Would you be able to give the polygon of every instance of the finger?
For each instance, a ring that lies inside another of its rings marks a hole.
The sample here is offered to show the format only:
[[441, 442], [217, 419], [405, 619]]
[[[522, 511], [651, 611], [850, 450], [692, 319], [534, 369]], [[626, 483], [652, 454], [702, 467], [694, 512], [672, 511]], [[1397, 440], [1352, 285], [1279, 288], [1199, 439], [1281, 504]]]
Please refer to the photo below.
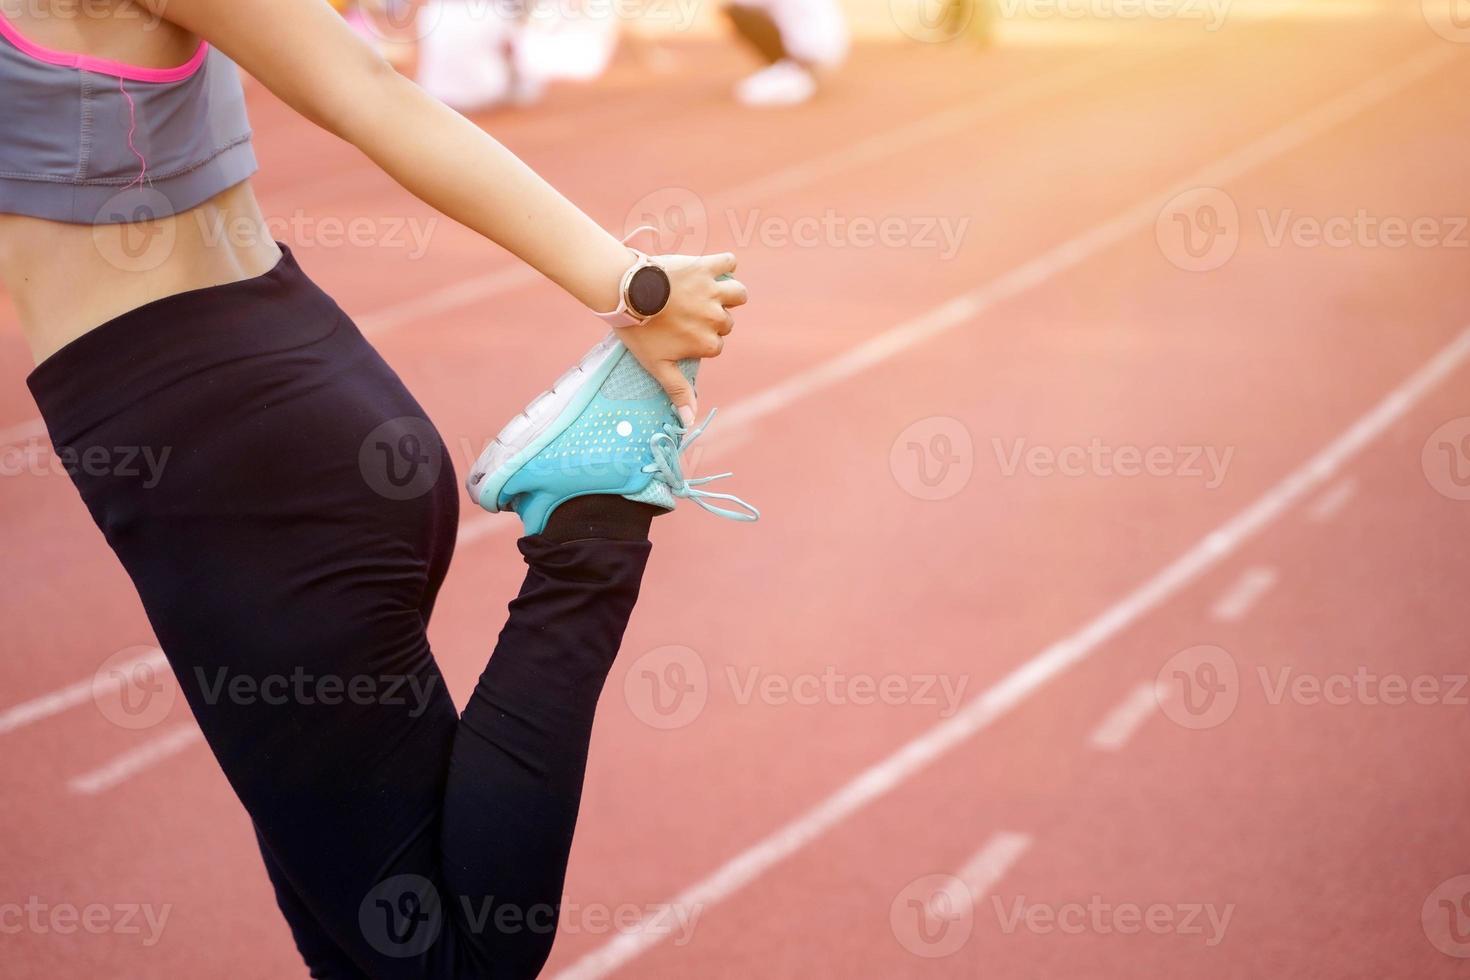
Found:
[[707, 256], [705, 260], [711, 273], [716, 276], [733, 274], [737, 267], [737, 261], [734, 253], [722, 253], [722, 254]]
[[723, 337], [729, 334], [733, 330], [734, 322], [734, 317], [726, 310], [717, 325], [716, 330], [719, 336]]
[[730, 279], [717, 282], [716, 287], [716, 295], [722, 306], [729, 308], [733, 308], [745, 305], [748, 301], [749, 297], [747, 288], [739, 280]]
[[697, 404], [692, 386], [674, 362], [663, 361], [659, 363], [653, 373], [654, 377], [665, 391], [686, 428], [693, 425], [697, 412]]

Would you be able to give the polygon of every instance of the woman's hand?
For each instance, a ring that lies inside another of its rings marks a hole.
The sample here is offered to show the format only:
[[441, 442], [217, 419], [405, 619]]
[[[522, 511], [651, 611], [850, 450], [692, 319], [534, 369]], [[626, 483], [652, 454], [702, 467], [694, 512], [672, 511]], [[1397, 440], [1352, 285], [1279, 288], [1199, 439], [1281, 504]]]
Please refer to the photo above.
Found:
[[654, 256], [654, 260], [667, 271], [671, 286], [670, 298], [664, 310], [640, 324], [618, 329], [618, 336], [642, 365], [663, 387], [686, 427], [691, 426], [698, 412], [693, 388], [678, 367], [680, 359], [717, 357], [723, 350], [724, 340], [734, 326], [729, 310], [747, 303], [748, 292], [738, 280], [718, 277], [732, 275], [736, 268], [735, 255], [727, 253], [701, 257], [678, 255]]

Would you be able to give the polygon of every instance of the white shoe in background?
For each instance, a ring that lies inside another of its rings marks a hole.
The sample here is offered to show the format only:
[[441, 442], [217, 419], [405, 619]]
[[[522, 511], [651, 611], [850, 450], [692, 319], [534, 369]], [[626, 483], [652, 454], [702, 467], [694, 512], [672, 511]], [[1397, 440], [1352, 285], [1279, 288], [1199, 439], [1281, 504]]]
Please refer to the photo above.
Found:
[[809, 70], [793, 61], [780, 61], [744, 79], [736, 86], [735, 95], [739, 102], [749, 107], [773, 107], [797, 105], [810, 100], [815, 94], [817, 86], [815, 77]]

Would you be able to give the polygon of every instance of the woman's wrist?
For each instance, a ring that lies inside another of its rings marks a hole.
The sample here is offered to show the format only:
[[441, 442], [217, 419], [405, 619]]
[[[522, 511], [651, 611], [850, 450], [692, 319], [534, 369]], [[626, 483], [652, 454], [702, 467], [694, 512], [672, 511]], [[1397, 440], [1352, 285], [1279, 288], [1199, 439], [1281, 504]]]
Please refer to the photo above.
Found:
[[621, 302], [621, 286], [623, 278], [638, 257], [632, 250], [607, 234], [604, 246], [598, 249], [596, 256], [586, 266], [587, 292], [577, 297], [590, 310], [597, 313], [606, 313], [617, 309]]

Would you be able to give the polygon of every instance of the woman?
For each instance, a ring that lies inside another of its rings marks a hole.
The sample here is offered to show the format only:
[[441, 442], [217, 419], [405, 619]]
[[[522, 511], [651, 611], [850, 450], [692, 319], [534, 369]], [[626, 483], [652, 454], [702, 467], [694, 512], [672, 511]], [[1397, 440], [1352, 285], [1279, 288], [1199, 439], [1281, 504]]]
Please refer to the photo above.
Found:
[[735, 88], [736, 99], [744, 105], [761, 108], [799, 105], [812, 99], [817, 93], [819, 75], [836, 70], [846, 59], [850, 45], [849, 31], [843, 13], [836, 0], [738, 0], [725, 7], [726, 13], [737, 33], [766, 64], [763, 68], [742, 80]]
[[[125, 0], [77, 5], [0, 0], [0, 269], [38, 366], [28, 380], [61, 457], [94, 461], [141, 448], [169, 461], [145, 483], [122, 467], [82, 466], [71, 475], [85, 503], [129, 574], [209, 745], [251, 817], [278, 901], [313, 977], [522, 977], [536, 974], [551, 948], [596, 701], [638, 592], [651, 517], [687, 497], [720, 512], [680, 473], [678, 452], [694, 434], [693, 359], [718, 355], [745, 295], [732, 256], [646, 258], [601, 229], [495, 141], [388, 68], [325, 3], [272, 0]], [[417, 403], [339, 309], [268, 236], [248, 178], [256, 171], [237, 71], [232, 58], [306, 117], [352, 143], [419, 198], [510, 250], [618, 328], [492, 442], [470, 476], [473, 499], [492, 510], [516, 510], [529, 532], [518, 544], [530, 570], [491, 660], [461, 718], [445, 690], [424, 632], [452, 550], [458, 513], [447, 450]]]

